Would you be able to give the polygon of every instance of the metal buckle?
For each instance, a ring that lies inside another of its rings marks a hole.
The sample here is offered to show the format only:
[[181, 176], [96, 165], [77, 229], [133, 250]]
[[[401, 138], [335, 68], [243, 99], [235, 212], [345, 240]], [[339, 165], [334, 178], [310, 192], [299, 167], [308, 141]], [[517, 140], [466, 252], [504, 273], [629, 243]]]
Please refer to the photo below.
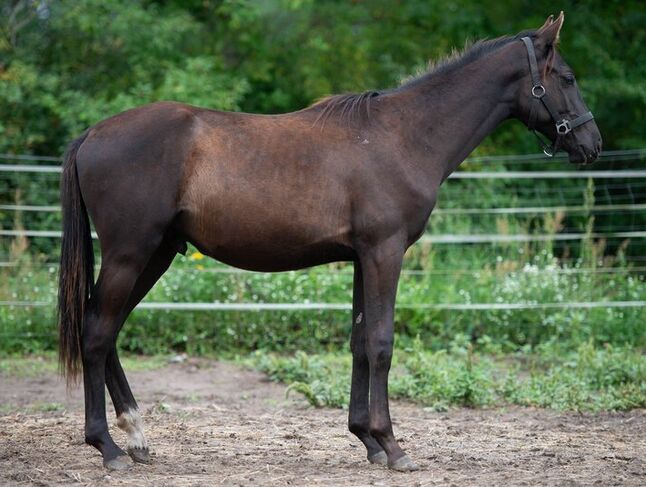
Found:
[[538, 99], [542, 98], [545, 95], [546, 91], [543, 85], [542, 84], [538, 84], [538, 85], [533, 86], [531, 92], [534, 97]]
[[556, 130], [559, 135], [565, 135], [569, 133], [572, 129], [569, 120], [564, 119], [556, 123]]

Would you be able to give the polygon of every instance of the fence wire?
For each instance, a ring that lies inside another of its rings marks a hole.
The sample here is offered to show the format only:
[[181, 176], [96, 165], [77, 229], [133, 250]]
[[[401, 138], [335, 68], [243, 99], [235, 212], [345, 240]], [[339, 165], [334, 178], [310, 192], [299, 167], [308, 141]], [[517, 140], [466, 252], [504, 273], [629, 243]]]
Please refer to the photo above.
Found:
[[[482, 171], [465, 170], [453, 173], [449, 179], [459, 181], [447, 184], [433, 216], [444, 218], [463, 216], [475, 219], [556, 214], [612, 217], [634, 215], [629, 231], [598, 231], [609, 229], [617, 230], [617, 225], [597, 225], [594, 232], [566, 231], [552, 234], [454, 233], [426, 234], [419, 241], [423, 244], [497, 244], [540, 242], [567, 242], [585, 239], [636, 240], [632, 245], [645, 245], [646, 229], [643, 224], [643, 213], [646, 208], [646, 169], [581, 170], [526, 170]], [[57, 182], [61, 169], [59, 157], [0, 154], [0, 161], [11, 162], [0, 165], [0, 182], [6, 183], [13, 174], [22, 174], [47, 182], [42, 185], [33, 185], [30, 191], [14, 201], [6, 199], [0, 205], [0, 210], [18, 215], [50, 215], [49, 225], [56, 223], [60, 217]], [[396, 307], [403, 310], [472, 311], [488, 311], [623, 308], [644, 308], [646, 301], [637, 299], [612, 301], [493, 303], [401, 303]], [[350, 311], [350, 303], [299, 303], [159, 302], [143, 301], [136, 309], [171, 311], [237, 311], [248, 312], [271, 311]], [[474, 208], [471, 194], [461, 195], [459, 184], [468, 180], [494, 182], [504, 180], [517, 184], [518, 206]], [[545, 159], [539, 155], [515, 156], [473, 157], [464, 162], [464, 168], [485, 164], [534, 164]], [[0, 236], [13, 238], [56, 239], [62, 237], [59, 229], [21, 227], [17, 228], [0, 228]], [[646, 266], [637, 265], [630, 268], [574, 268], [550, 269], [552, 273], [573, 274], [620, 274], [646, 272]], [[452, 269], [406, 270], [401, 273], [406, 276], [442, 275], [446, 276], [492, 274], [499, 272], [495, 269]], [[600, 181], [594, 188], [595, 204], [581, 205], [583, 187], [560, 187], [552, 182], [559, 179]], [[606, 151], [601, 158], [607, 165], [615, 162], [646, 161], [646, 149], [623, 151]], [[55, 308], [52, 301], [0, 300], [0, 307], [19, 308]], [[246, 275], [249, 271], [230, 268], [182, 269], [174, 272], [204, 272]], [[20, 268], [24, 263], [8, 260], [0, 262], [0, 268]], [[34, 267], [49, 266], [56, 270], [57, 264], [42, 262], [29, 264]], [[351, 277], [351, 269], [341, 269], [334, 272]], [[28, 332], [21, 335], [0, 333], [0, 336], [36, 336]], [[633, 262], [646, 262], [646, 256], [634, 256]], [[566, 158], [562, 156], [549, 162], [563, 162]], [[531, 184], [532, 181], [547, 181], [544, 185]], [[503, 274], [521, 273], [525, 270], [507, 271]], [[24, 196], [40, 204], [24, 202]], [[18, 189], [8, 185], [4, 189], [14, 191]], [[464, 205], [464, 197], [468, 197], [468, 204]]]

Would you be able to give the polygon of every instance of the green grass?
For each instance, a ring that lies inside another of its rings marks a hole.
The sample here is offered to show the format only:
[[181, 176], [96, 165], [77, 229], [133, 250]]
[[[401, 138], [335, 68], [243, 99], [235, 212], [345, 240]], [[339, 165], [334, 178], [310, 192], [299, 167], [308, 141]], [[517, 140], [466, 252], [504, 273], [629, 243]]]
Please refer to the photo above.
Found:
[[55, 354], [51, 352], [47, 352], [34, 356], [29, 355], [27, 356], [11, 355], [0, 358], [0, 375], [19, 377], [36, 377], [45, 373], [55, 373], [58, 369]]
[[15, 412], [26, 413], [35, 413], [58, 412], [64, 411], [65, 407], [63, 404], [55, 402], [36, 402], [19, 408], [14, 405], [9, 403], [0, 403], [0, 414], [10, 414]]
[[[396, 350], [389, 390], [391, 397], [410, 400], [435, 410], [445, 410], [452, 407], [486, 407], [510, 405], [545, 407], [560, 410], [590, 411], [611, 410], [623, 410], [646, 407], [646, 356], [634, 350], [611, 347], [598, 348], [589, 343], [583, 344], [575, 350], [565, 354], [560, 350], [548, 347], [514, 355], [494, 355], [473, 352], [473, 348], [456, 342], [449, 350], [434, 352], [426, 350], [420, 340], [414, 340], [412, 348]], [[289, 357], [259, 351], [246, 359], [246, 363], [264, 372], [273, 380], [288, 383], [289, 389], [303, 393], [310, 403], [315, 406], [347, 407], [349, 397], [351, 358], [349, 353], [306, 354], [301, 352]]]
[[[27, 377], [37, 377], [45, 373], [56, 373], [58, 370], [57, 358], [55, 352], [43, 352], [36, 355], [19, 355], [13, 354], [0, 357], [0, 376]], [[127, 371], [136, 371], [155, 370], [164, 366], [168, 363], [169, 357], [160, 355], [143, 357], [141, 356], [125, 355], [120, 357], [121, 364]]]

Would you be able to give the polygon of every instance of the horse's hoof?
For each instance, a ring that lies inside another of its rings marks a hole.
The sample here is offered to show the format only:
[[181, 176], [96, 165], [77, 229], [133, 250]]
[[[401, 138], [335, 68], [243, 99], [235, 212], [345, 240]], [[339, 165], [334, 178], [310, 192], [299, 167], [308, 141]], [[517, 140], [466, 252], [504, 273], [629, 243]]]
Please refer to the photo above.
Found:
[[127, 451], [129, 456], [131, 457], [133, 461], [137, 463], [148, 464], [152, 464], [152, 458], [147, 447], [145, 448], [130, 447]]
[[412, 461], [408, 455], [404, 455], [404, 456], [392, 462], [388, 462], [388, 467], [393, 470], [401, 472], [410, 472], [419, 470], [419, 467]]
[[103, 464], [106, 469], [113, 471], [120, 471], [129, 469], [133, 465], [129, 457], [124, 455], [121, 455], [109, 460], [104, 460]]
[[367, 456], [370, 463], [380, 465], [387, 465], [388, 462], [387, 455], [383, 450], [371, 456]]

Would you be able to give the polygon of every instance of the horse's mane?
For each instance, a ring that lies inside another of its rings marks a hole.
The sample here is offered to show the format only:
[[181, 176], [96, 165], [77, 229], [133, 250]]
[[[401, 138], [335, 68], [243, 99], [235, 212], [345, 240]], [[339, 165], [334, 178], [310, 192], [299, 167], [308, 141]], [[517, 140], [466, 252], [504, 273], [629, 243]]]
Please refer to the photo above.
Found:
[[492, 39], [483, 39], [473, 42], [467, 41], [464, 48], [460, 50], [455, 49], [447, 56], [435, 61], [433, 60], [429, 61], [427, 68], [423, 73], [404, 79], [399, 89], [414, 86], [420, 83], [427, 81], [429, 78], [448, 73], [465, 66], [487, 55], [497, 51], [503, 47], [526, 36], [533, 38], [535, 35], [535, 31], [525, 31], [513, 36], [503, 36]]
[[379, 91], [368, 91], [360, 93], [350, 93], [328, 96], [315, 103], [311, 108], [320, 108], [321, 110], [315, 122], [320, 122], [325, 123], [326, 120], [333, 115], [337, 115], [341, 118], [349, 121], [362, 120], [368, 120], [370, 116], [370, 102], [372, 98], [380, 95]]
[[[328, 96], [313, 104], [310, 108], [321, 110], [315, 122], [324, 122], [333, 115], [349, 122], [354, 121], [368, 121], [370, 117], [370, 107], [371, 99], [380, 95], [395, 92], [427, 82], [430, 78], [447, 73], [465, 66], [505, 46], [526, 36], [532, 38], [536, 37], [536, 31], [525, 31], [513, 36], [503, 36], [493, 39], [480, 40], [466, 44], [462, 50], [455, 50], [449, 55], [439, 60], [430, 62], [425, 72], [403, 80], [399, 87], [388, 90], [376, 91], [372, 90], [359, 93], [350, 93]], [[545, 74], [551, 70], [555, 54], [555, 50], [551, 48], [545, 68]]]

